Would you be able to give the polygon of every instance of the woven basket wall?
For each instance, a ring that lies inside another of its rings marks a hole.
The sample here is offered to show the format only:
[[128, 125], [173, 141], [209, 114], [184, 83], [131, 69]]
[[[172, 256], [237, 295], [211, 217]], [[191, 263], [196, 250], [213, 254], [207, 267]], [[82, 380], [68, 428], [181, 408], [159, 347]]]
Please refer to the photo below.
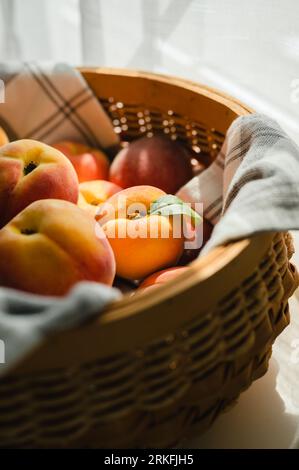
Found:
[[[0, 444], [4, 447], [162, 447], [175, 445], [182, 438], [202, 432], [256, 379], [266, 373], [273, 341], [289, 322], [288, 299], [298, 285], [297, 271], [289, 261], [293, 251], [290, 234], [268, 233], [220, 247], [191, 265], [190, 272], [150, 293], [137, 294], [132, 298], [126, 297], [112, 305], [92, 323], [51, 337], [8, 375], [0, 380]], [[220, 149], [227, 128], [236, 117], [250, 112], [243, 105], [217, 92], [183, 80], [135, 72], [83, 69], [83, 74], [112, 117], [115, 128], [123, 140], [130, 141], [140, 136], [162, 132], [185, 143], [194, 153], [194, 157], [205, 166], [209, 164]]]

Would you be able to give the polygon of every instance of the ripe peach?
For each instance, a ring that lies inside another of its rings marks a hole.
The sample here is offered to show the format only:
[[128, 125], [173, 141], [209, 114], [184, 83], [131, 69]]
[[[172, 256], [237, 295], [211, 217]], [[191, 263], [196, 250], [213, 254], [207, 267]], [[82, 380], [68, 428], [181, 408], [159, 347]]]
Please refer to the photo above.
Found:
[[109, 161], [106, 155], [101, 151], [76, 142], [65, 141], [54, 144], [53, 147], [62, 152], [72, 163], [76, 171], [80, 183], [86, 181], [103, 179], [108, 181], [109, 169]]
[[110, 181], [124, 188], [140, 185], [150, 185], [159, 188], [167, 193], [175, 194], [179, 188], [192, 178], [193, 174], [191, 160], [186, 149], [182, 145], [163, 136], [155, 136], [150, 138], [142, 138], [135, 141], [126, 148], [122, 149], [115, 158], [110, 168]]
[[95, 217], [98, 205], [106, 201], [110, 197], [114, 194], [122, 190], [120, 187], [108, 181], [102, 180], [95, 180], [82, 183], [79, 186], [79, 195], [78, 206], [87, 211], [94, 217]]
[[77, 176], [72, 166], [66, 157], [56, 149], [42, 143], [32, 140], [22, 140], [10, 143], [0, 148], [0, 228], [27, 206], [36, 200], [52, 198], [67, 200], [77, 204], [79, 188]]
[[116, 259], [116, 271], [119, 276], [132, 280], [141, 279], [158, 270], [175, 264], [183, 252], [184, 240], [182, 232], [177, 235], [174, 230], [174, 218], [148, 213], [152, 203], [166, 194], [158, 188], [147, 186], [136, 186], [124, 190], [114, 195], [99, 207], [99, 213], [98, 218], [111, 245]]
[[87, 280], [112, 285], [115, 274], [115, 262], [112, 250], [101, 228], [92, 217], [72, 203], [59, 200], [49, 199], [34, 202], [20, 213], [0, 231], [0, 285], [43, 295], [64, 295], [78, 281]]
[[8, 137], [3, 129], [3, 128], [0, 127], [0, 147], [8, 143], [9, 141]]
[[160, 286], [174, 279], [181, 274], [189, 270], [189, 268], [187, 267], [173, 267], [155, 273], [146, 278], [140, 285], [137, 290], [141, 290], [145, 291], [147, 290], [151, 290]]

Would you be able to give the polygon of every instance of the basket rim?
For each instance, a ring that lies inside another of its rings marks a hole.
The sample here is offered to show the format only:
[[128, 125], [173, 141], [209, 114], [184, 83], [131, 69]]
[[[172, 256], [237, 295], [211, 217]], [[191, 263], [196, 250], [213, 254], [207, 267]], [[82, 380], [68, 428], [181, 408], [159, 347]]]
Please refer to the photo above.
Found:
[[[262, 257], [265, 253], [271, 242], [274, 233], [269, 232], [238, 240], [214, 248], [208, 253], [189, 264], [190, 270], [185, 271], [175, 278], [164, 284], [159, 285], [153, 290], [135, 292], [133, 296], [126, 294], [120, 299], [116, 300], [107, 306], [102, 312], [99, 321], [102, 325], [113, 322], [124, 320], [128, 317], [138, 313], [143, 310], [166, 301], [183, 291], [191, 288], [200, 282], [208, 281], [217, 273], [227, 266], [235, 263], [238, 257], [254, 252], [258, 249], [259, 255], [257, 259]], [[252, 267], [256, 265], [256, 259], [252, 259], [248, 273], [252, 272]]]
[[111, 76], [112, 75], [130, 78], [138, 78], [181, 87], [200, 94], [211, 99], [214, 99], [220, 103], [228, 107], [238, 115], [246, 115], [255, 111], [244, 103], [236, 98], [225, 92], [196, 81], [182, 77], [136, 69], [109, 67], [84, 66], [76, 68], [82, 75], [92, 73]]

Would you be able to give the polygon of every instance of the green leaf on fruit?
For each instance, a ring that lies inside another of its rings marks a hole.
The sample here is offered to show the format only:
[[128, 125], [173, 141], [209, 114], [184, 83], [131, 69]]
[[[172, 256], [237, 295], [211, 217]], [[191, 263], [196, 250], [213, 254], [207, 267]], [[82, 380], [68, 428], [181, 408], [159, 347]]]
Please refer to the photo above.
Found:
[[148, 214], [155, 215], [169, 216], [172, 215], [182, 215], [190, 217], [192, 222], [196, 226], [202, 222], [202, 217], [186, 203], [179, 198], [173, 195], [167, 195], [161, 197], [152, 204]]
[[173, 195], [167, 195], [163, 196], [152, 203], [151, 206], [150, 212], [157, 210], [155, 209], [160, 209], [163, 207], [173, 204], [184, 204], [184, 202], [179, 198]]

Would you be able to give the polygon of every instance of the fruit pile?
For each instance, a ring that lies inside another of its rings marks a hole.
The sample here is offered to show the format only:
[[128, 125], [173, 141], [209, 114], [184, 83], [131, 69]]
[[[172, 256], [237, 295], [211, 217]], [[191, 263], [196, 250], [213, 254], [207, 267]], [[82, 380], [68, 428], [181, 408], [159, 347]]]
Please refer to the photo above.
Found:
[[110, 165], [109, 158], [101, 151], [75, 142], [61, 142], [51, 146], [32, 140], [21, 140], [9, 143], [6, 134], [0, 129], [0, 285], [38, 294], [60, 296], [66, 294], [73, 285], [82, 280], [94, 281], [111, 286], [121, 278], [133, 283], [141, 289], [147, 290], [173, 278], [189, 268], [177, 265], [189, 260], [184, 247], [186, 236], [184, 231], [176, 235], [176, 216], [180, 215], [180, 227], [187, 222], [186, 216], [190, 214], [189, 233], [202, 221], [199, 216], [173, 195], [184, 184], [192, 177], [192, 165], [187, 151], [179, 144], [160, 136], [139, 139], [121, 150]]

